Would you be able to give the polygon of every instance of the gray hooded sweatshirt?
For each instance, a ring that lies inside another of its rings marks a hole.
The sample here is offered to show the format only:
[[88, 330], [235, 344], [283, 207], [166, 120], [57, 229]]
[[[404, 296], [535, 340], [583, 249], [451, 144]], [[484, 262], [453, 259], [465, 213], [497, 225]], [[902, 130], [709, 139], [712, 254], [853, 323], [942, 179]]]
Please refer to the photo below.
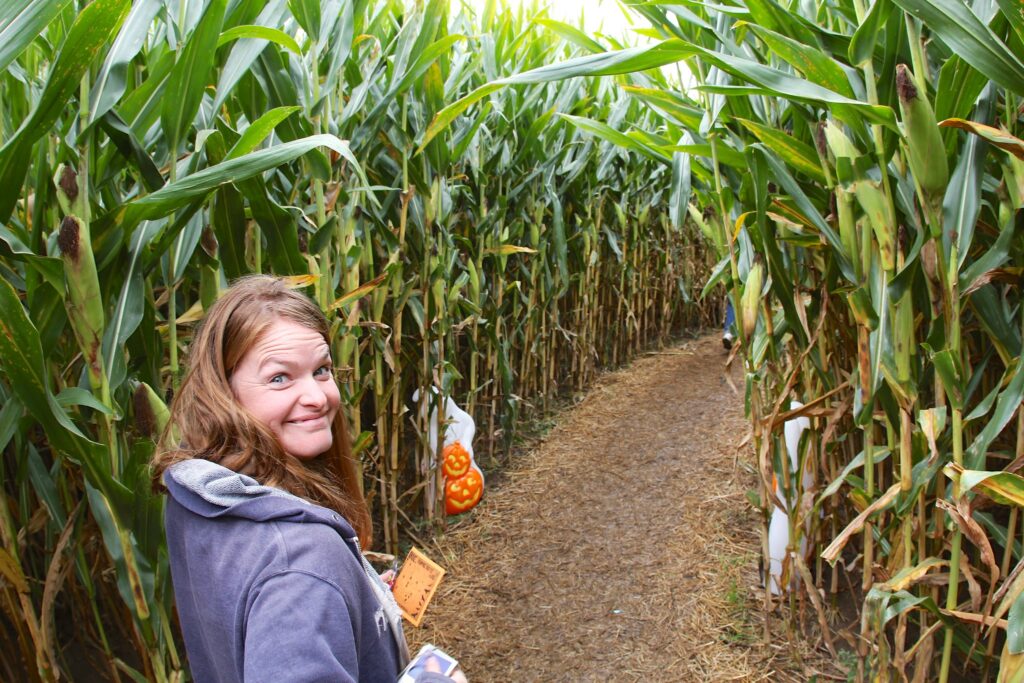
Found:
[[[193, 678], [199, 683], [318, 682], [341, 683], [351, 681], [394, 683], [408, 658], [399, 609], [387, 587], [362, 556], [352, 527], [341, 515], [208, 461], [198, 459], [174, 464], [163, 477], [169, 494], [165, 523], [175, 597]], [[430, 674], [419, 681], [451, 681], [448, 677]]]

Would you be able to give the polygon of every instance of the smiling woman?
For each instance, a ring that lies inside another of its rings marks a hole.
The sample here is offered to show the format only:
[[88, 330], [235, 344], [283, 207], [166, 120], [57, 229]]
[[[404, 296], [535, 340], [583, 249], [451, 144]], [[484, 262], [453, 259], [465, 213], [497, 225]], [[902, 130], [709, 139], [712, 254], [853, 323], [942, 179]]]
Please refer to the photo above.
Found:
[[[176, 462], [200, 457], [345, 514], [368, 546], [372, 527], [361, 496], [344, 417], [338, 413], [338, 390], [330, 371], [327, 322], [314, 302], [273, 277], [255, 276], [240, 279], [212, 306], [191, 343], [189, 371], [171, 407], [172, 428], [165, 431], [163, 449], [153, 463], [156, 478]], [[330, 423], [329, 430], [310, 430], [317, 422], [303, 426], [292, 422], [314, 416]], [[171, 442], [174, 431], [181, 435], [180, 443]], [[291, 438], [300, 434], [316, 438]], [[310, 460], [304, 464], [293, 455]]]
[[[393, 682], [408, 658], [399, 609], [379, 576], [363, 559], [360, 543], [371, 544], [371, 523], [359, 485], [332, 367], [327, 320], [314, 302], [271, 276], [250, 276], [237, 281], [210, 309], [190, 347], [190, 370], [171, 407], [171, 423], [153, 469], [168, 493], [165, 524], [175, 596], [192, 673], [195, 680], [312, 680]], [[448, 676], [424, 673], [417, 681], [451, 682]]]

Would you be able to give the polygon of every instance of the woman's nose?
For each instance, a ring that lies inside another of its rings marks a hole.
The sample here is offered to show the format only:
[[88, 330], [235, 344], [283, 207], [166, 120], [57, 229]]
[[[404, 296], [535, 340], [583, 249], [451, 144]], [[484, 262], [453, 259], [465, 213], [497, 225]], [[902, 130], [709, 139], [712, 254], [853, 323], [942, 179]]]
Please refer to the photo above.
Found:
[[318, 407], [323, 405], [327, 402], [327, 398], [323, 384], [314, 377], [309, 377], [304, 381], [301, 389], [300, 400], [304, 405]]

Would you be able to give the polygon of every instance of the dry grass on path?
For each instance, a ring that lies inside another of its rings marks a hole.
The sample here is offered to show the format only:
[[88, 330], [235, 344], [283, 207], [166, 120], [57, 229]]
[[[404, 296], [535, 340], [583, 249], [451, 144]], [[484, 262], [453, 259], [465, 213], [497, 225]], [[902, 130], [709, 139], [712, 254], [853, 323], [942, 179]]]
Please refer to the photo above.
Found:
[[407, 629], [412, 647], [431, 641], [459, 658], [471, 681], [710, 681], [805, 680], [807, 669], [794, 664], [793, 650], [809, 650], [810, 644], [775, 646], [761, 642], [762, 617], [752, 595], [758, 583], [759, 519], [744, 495], [757, 484], [738, 448], [748, 430], [740, 401], [723, 377], [724, 354], [715, 335], [639, 358], [630, 368], [606, 375], [577, 406], [563, 412], [558, 425], [488, 493], [472, 521], [454, 530], [428, 551], [449, 571], [420, 629]]

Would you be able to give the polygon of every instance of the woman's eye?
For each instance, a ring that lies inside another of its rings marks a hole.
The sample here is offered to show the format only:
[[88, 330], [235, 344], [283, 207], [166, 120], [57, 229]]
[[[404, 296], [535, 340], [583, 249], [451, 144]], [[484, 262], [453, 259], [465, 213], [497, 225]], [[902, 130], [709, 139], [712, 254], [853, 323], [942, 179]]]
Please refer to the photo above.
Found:
[[286, 378], [284, 374], [277, 374], [270, 378], [269, 383], [274, 384], [281, 384], [285, 382]]

